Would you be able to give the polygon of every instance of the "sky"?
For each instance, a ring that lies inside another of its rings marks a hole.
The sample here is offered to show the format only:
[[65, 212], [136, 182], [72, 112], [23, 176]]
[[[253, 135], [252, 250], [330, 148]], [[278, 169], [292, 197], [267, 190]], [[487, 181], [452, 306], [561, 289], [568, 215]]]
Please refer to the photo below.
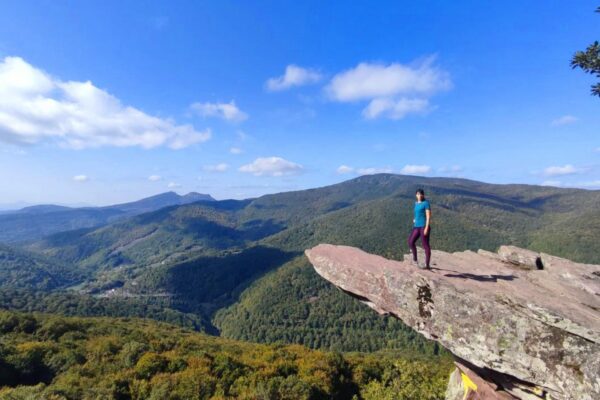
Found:
[[166, 191], [207, 193], [218, 199], [242, 199], [270, 193], [321, 187], [366, 174], [384, 172], [424, 176], [455, 176], [492, 183], [524, 183], [600, 190], [600, 98], [589, 95], [596, 78], [569, 66], [572, 55], [600, 38], [600, 18], [595, 1], [458, 1], [222, 1], [85, 1], [4, 1], [0, 18], [0, 207], [41, 203], [103, 205], [129, 201]]

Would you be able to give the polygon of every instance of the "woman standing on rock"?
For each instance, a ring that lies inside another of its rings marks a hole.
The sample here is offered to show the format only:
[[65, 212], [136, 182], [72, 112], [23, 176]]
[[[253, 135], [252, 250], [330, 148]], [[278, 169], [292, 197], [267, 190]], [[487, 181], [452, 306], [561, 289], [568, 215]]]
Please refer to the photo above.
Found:
[[[413, 229], [408, 239], [408, 245], [412, 252], [413, 258], [412, 263], [422, 269], [430, 269], [430, 263], [431, 251], [429, 243], [431, 211], [429, 201], [425, 199], [425, 194], [423, 189], [419, 188], [416, 192], [416, 200], [414, 207]], [[426, 257], [425, 264], [418, 262], [417, 257], [416, 241], [421, 236], [421, 241]]]

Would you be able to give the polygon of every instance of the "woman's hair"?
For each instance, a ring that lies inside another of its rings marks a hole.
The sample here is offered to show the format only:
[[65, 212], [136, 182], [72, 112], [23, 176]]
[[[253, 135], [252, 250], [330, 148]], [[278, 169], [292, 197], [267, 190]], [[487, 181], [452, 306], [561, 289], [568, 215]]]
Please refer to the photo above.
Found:
[[418, 188], [415, 193], [418, 193], [422, 194], [423, 198], [424, 201], [425, 199], [425, 194], [423, 189], [422, 188]]

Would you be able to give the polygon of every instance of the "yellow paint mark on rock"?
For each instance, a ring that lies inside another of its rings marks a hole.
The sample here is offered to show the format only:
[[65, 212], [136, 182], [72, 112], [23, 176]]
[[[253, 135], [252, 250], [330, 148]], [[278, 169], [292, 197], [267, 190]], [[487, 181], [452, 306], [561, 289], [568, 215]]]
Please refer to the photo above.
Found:
[[463, 400], [466, 399], [467, 396], [469, 392], [469, 390], [471, 390], [475, 392], [477, 391], [477, 386], [466, 374], [461, 371], [461, 377], [463, 382], [464, 390], [464, 395]]

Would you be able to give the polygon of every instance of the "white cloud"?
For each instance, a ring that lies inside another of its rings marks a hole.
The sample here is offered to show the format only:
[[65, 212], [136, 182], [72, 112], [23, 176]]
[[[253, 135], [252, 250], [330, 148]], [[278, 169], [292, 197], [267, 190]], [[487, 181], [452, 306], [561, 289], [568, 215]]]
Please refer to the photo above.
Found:
[[389, 167], [375, 168], [377, 167], [371, 167], [367, 168], [360, 168], [356, 169], [356, 172], [361, 175], [366, 175], [382, 173], [392, 173], [393, 169]]
[[240, 154], [244, 151], [241, 148], [237, 147], [231, 147], [229, 150], [231, 154]]
[[152, 175], [148, 177], [148, 180], [151, 181], [157, 181], [161, 180], [161, 176], [157, 175]]
[[366, 175], [382, 173], [393, 173], [393, 169], [389, 166], [383, 167], [375, 167], [355, 168], [350, 166], [344, 165], [340, 165], [336, 171], [339, 174], [344, 174], [355, 173], [361, 175]]
[[429, 103], [427, 99], [422, 99], [416, 98], [412, 99], [406, 98], [401, 98], [398, 100], [387, 98], [376, 98], [371, 101], [362, 113], [365, 118], [370, 119], [377, 118], [381, 116], [385, 116], [391, 119], [401, 119], [411, 113], [422, 113], [428, 110]]
[[192, 125], [178, 125], [170, 119], [163, 119], [149, 115], [134, 107], [123, 105], [120, 100], [104, 90], [96, 87], [91, 82], [63, 81], [54, 78], [18, 57], [6, 57], [0, 63], [0, 140], [18, 144], [33, 144], [45, 141], [54, 141], [62, 146], [77, 149], [105, 146], [154, 148], [160, 146], [165, 146], [177, 149], [208, 140], [211, 135], [210, 130], [196, 131]]
[[326, 90], [331, 98], [338, 101], [351, 101], [395, 96], [399, 94], [422, 94], [426, 95], [451, 88], [452, 84], [447, 73], [439, 68], [433, 66], [434, 57], [428, 57], [419, 65], [411, 66], [394, 63], [388, 65], [380, 64], [361, 63], [356, 67], [340, 73], [333, 77]]
[[249, 164], [244, 165], [239, 168], [239, 171], [244, 172], [251, 173], [257, 176], [278, 176], [289, 175], [300, 172], [303, 168], [303, 166], [299, 164], [286, 160], [280, 157], [259, 157]]
[[89, 177], [85, 175], [76, 175], [75, 177], [74, 175], [72, 179], [77, 182], [85, 182], [89, 180]]
[[361, 63], [354, 68], [342, 72], [335, 75], [325, 89], [328, 96], [334, 101], [345, 102], [368, 100], [369, 104], [363, 111], [363, 117], [370, 119], [382, 116], [393, 119], [400, 119], [411, 113], [424, 113], [429, 107], [429, 98], [437, 92], [452, 89], [452, 83], [447, 72], [433, 65], [435, 57], [431, 56], [418, 63], [407, 65], [396, 63], [389, 64]]
[[341, 165], [337, 168], [336, 172], [339, 174], [346, 174], [354, 172], [354, 168], [346, 165]]
[[266, 86], [269, 91], [279, 91], [288, 89], [294, 86], [300, 86], [318, 82], [322, 78], [321, 74], [314, 70], [303, 68], [292, 64], [287, 66], [283, 76], [267, 79]]
[[167, 186], [169, 188], [180, 188], [182, 185], [178, 183], [174, 182], [169, 182]]
[[566, 115], [559, 118], [553, 120], [551, 123], [552, 126], [559, 126], [566, 125], [574, 123], [578, 121], [578, 118], [575, 117], [571, 115]]
[[233, 100], [228, 103], [201, 103], [197, 102], [192, 104], [190, 108], [201, 116], [206, 117], [217, 117], [228, 121], [239, 122], [246, 120], [249, 116], [237, 107]]
[[543, 174], [543, 175], [548, 176], [558, 176], [575, 174], [576, 173], [581, 172], [581, 169], [577, 168], [570, 164], [567, 164], [563, 166], [551, 166], [544, 169]]
[[431, 171], [431, 167], [427, 165], [405, 165], [400, 171], [400, 173], [405, 174], [415, 175], [420, 174], [426, 174], [430, 172]]
[[220, 164], [211, 165], [207, 165], [202, 168], [206, 171], [213, 172], [225, 172], [229, 167], [230, 166], [226, 163], [218, 163]]

